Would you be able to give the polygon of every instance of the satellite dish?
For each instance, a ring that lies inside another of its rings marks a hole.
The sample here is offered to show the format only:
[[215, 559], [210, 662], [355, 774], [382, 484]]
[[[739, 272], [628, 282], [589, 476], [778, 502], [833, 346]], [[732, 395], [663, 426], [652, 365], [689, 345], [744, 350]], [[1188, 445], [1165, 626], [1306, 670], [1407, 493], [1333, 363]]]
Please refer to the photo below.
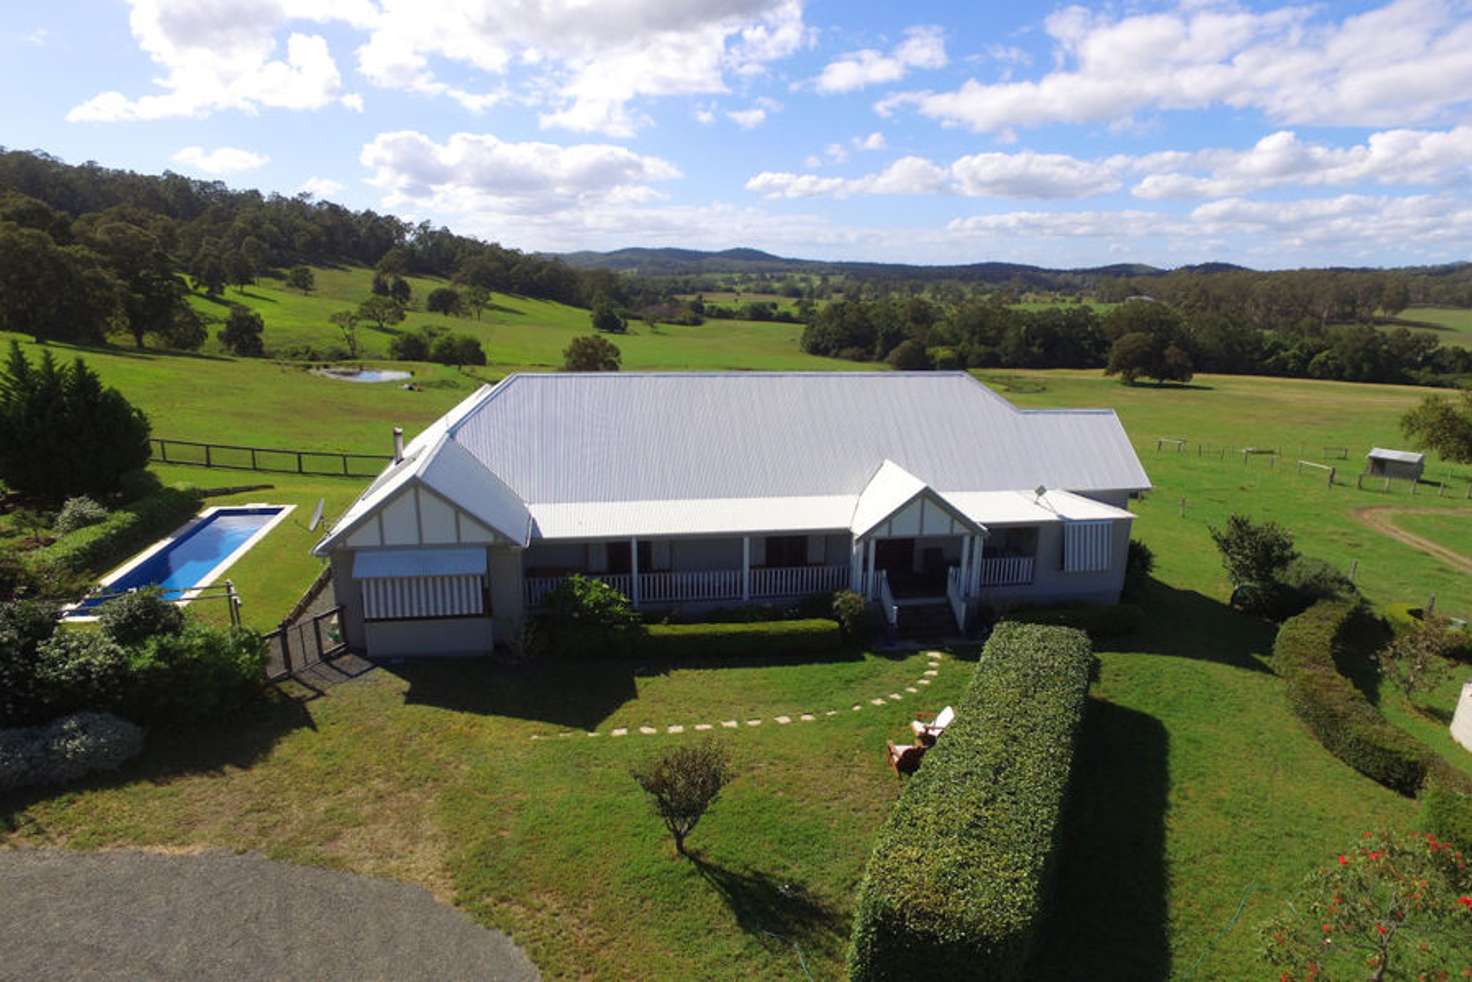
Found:
[[308, 530], [313, 532], [317, 530], [322, 521], [325, 507], [325, 498], [319, 498], [309, 523]]
[[1035, 490], [1035, 499], [1040, 500], [1047, 492], [1047, 488], [1040, 484]]

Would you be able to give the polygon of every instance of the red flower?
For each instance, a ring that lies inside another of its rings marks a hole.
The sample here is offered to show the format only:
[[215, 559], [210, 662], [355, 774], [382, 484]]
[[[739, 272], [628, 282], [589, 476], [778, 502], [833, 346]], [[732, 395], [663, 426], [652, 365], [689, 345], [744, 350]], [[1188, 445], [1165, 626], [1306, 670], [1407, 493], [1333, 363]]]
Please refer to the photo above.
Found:
[[1385, 854], [1381, 851], [1371, 851], [1369, 854], [1369, 858], [1373, 861], [1378, 861]]
[[1383, 924], [1378, 924], [1378, 922], [1376, 926], [1379, 934], [1384, 935], [1386, 934], [1386, 929]]
[[1325, 922], [1322, 926], [1323, 933], [1327, 934], [1331, 932], [1331, 924]]
[[1340, 854], [1338, 857], [1338, 861], [1340, 865], [1347, 865], [1348, 860], [1344, 854]]
[[1472, 896], [1460, 896], [1457, 902], [1469, 910], [1472, 910]]

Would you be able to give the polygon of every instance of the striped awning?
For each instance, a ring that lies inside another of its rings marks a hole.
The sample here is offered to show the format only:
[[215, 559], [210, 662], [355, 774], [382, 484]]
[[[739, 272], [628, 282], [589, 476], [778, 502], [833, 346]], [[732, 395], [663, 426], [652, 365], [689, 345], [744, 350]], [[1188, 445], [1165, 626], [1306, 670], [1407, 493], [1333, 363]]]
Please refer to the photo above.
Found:
[[484, 575], [487, 571], [487, 556], [484, 548], [438, 548], [434, 549], [360, 550], [354, 558], [353, 577], [357, 579], [376, 579], [418, 577]]

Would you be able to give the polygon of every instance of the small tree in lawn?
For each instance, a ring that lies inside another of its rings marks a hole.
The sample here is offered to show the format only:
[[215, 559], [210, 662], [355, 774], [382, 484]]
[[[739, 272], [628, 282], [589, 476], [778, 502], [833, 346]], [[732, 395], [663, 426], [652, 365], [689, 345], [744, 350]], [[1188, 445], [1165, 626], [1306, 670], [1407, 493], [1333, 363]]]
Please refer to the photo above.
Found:
[[634, 779], [649, 797], [652, 808], [671, 833], [678, 853], [686, 856], [685, 840], [731, 779], [729, 756], [719, 744], [709, 737], [699, 744], [677, 746], [645, 761], [630, 771]]
[[1265, 587], [1277, 583], [1283, 571], [1298, 556], [1291, 534], [1273, 521], [1256, 523], [1246, 516], [1234, 513], [1222, 528], [1210, 527], [1210, 534], [1220, 552], [1227, 575], [1234, 586], [1252, 585]]
[[264, 325], [261, 316], [245, 307], [233, 306], [218, 337], [222, 345], [228, 350], [240, 356], [253, 357], [260, 357], [264, 355], [263, 333]]
[[1434, 450], [1450, 463], [1472, 463], [1472, 389], [1465, 389], [1456, 397], [1428, 396], [1402, 416], [1400, 423], [1402, 431], [1418, 448]]
[[606, 301], [599, 301], [593, 308], [590, 315], [592, 325], [596, 330], [608, 333], [625, 333], [627, 325], [624, 319], [613, 305]]
[[564, 370], [570, 372], [618, 371], [621, 366], [621, 353], [616, 346], [601, 336], [591, 335], [573, 339], [564, 351]]
[[311, 268], [305, 265], [297, 265], [288, 272], [286, 280], [288, 286], [301, 292], [305, 295], [311, 292], [315, 286], [315, 276]]
[[465, 304], [473, 310], [477, 320], [479, 320], [482, 312], [491, 302], [491, 291], [485, 287], [478, 284], [473, 284], [464, 293]]
[[357, 327], [360, 317], [358, 312], [351, 310], [341, 310], [329, 315], [329, 321], [337, 327], [343, 339], [349, 358], [357, 358], [360, 350], [357, 332]]
[[361, 302], [356, 312], [359, 317], [373, 322], [379, 330], [384, 330], [388, 325], [402, 322], [405, 317], [404, 305], [392, 297], [375, 295]]
[[1467, 636], [1453, 631], [1449, 619], [1427, 610], [1420, 623], [1396, 637], [1376, 655], [1382, 673], [1392, 679], [1408, 698], [1435, 688], [1453, 672], [1452, 656], [1468, 643]]
[[1359, 844], [1308, 876], [1300, 893], [1261, 929], [1264, 959], [1281, 971], [1280, 979], [1443, 979], [1472, 976], [1472, 878], [1467, 861], [1454, 847], [1429, 834], [1400, 836], [1366, 834]]

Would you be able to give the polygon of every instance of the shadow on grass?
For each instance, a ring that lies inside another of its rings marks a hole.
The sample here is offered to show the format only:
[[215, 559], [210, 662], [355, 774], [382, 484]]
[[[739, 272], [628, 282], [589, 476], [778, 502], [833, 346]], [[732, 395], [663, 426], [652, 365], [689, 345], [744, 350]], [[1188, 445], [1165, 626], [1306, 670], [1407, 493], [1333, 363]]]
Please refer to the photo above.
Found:
[[[53, 798], [94, 789], [106, 789], [136, 782], [164, 784], [183, 776], [247, 768], [264, 758], [283, 737], [301, 728], [316, 728], [304, 703], [271, 690], [259, 702], [204, 726], [156, 727], [148, 728], [144, 753], [115, 772], [97, 775], [62, 787], [34, 787], [0, 795], [0, 828], [13, 831], [21, 824], [17, 817], [33, 804]], [[42, 833], [47, 830], [32, 819], [25, 820], [26, 826]]]
[[761, 872], [729, 869], [696, 855], [690, 857], [695, 868], [728, 907], [741, 930], [766, 943], [773, 940], [797, 945], [799, 950], [819, 950], [831, 953], [841, 949], [846, 940], [848, 925], [846, 919], [799, 883], [785, 882]]
[[1171, 975], [1171, 955], [1168, 937], [1168, 884], [1165, 851], [1165, 819], [1168, 790], [1168, 736], [1165, 726], [1154, 717], [1098, 699], [1090, 699], [1074, 763], [1051, 914], [1043, 926], [1027, 978], [1160, 979]]
[[1145, 622], [1138, 631], [1122, 639], [1111, 639], [1098, 646], [1106, 650], [1133, 651], [1209, 661], [1253, 671], [1271, 672], [1263, 659], [1270, 654], [1277, 629], [1271, 622], [1237, 612], [1225, 603], [1195, 591], [1179, 589], [1151, 579], [1141, 604], [1146, 614]]

